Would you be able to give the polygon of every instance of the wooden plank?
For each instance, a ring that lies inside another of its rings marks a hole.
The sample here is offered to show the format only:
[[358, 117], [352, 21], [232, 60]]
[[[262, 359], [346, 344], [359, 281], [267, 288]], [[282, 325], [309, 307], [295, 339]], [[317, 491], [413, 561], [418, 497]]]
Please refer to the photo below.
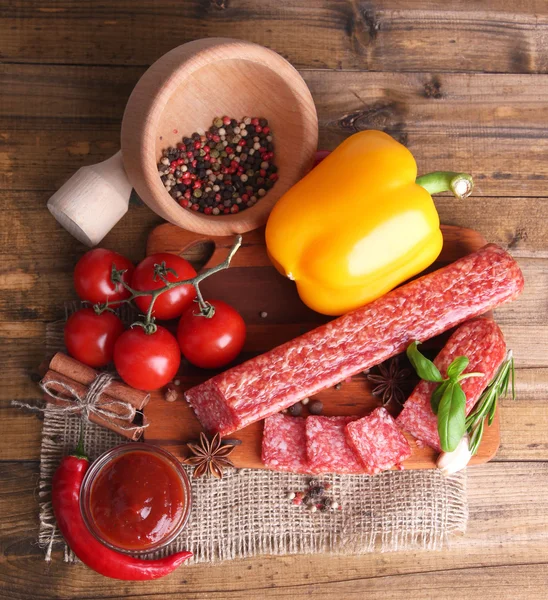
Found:
[[[75, 240], [54, 221], [42, 204], [36, 211], [15, 210], [9, 214], [9, 227], [4, 228], [0, 234], [0, 248], [3, 258], [0, 275], [0, 321], [27, 320], [33, 318], [48, 321], [59, 318], [62, 313], [60, 307], [64, 301], [75, 299], [72, 281], [72, 270], [78, 259], [87, 249]], [[547, 364], [542, 347], [527, 347], [528, 336], [533, 328], [537, 328], [542, 340], [548, 335], [548, 306], [544, 300], [548, 291], [548, 258], [528, 258], [519, 256], [518, 261], [524, 273], [526, 284], [524, 292], [516, 302], [502, 307], [496, 312], [497, 320], [510, 328], [517, 326], [511, 336], [523, 339], [523, 348], [528, 354], [528, 366], [542, 366]], [[144, 256], [147, 232], [160, 221], [147, 207], [132, 207], [128, 214], [105, 239], [103, 245], [125, 254], [135, 262]], [[543, 237], [548, 234], [548, 227], [545, 220], [538, 218], [534, 227], [532, 235], [538, 236], [536, 249], [541, 247]], [[39, 253], [28, 241], [33, 235], [43, 239], [47, 238], [47, 243], [41, 243]], [[22, 195], [5, 194], [0, 194], [0, 200], [6, 199], [8, 205], [14, 205]], [[520, 236], [523, 241], [528, 231], [517, 227], [513, 239]], [[481, 204], [486, 215], [493, 214], [489, 209], [489, 203]], [[529, 329], [528, 333], [519, 334], [522, 326]], [[34, 194], [36, 201], [41, 202], [41, 195]], [[510, 217], [505, 217], [501, 222], [510, 223]], [[530, 203], [522, 203], [525, 212]], [[524, 211], [523, 222], [529, 222]], [[472, 226], [474, 212], [469, 217]], [[463, 207], [460, 212], [465, 217]], [[494, 241], [504, 241], [495, 237]], [[517, 247], [524, 242], [516, 242]], [[516, 224], [519, 218], [516, 212]], [[529, 254], [524, 250], [520, 254]]]
[[[546, 243], [548, 236], [548, 224], [544, 216], [548, 207], [548, 200], [540, 198], [506, 197], [472, 197], [462, 202], [457, 202], [451, 197], [435, 196], [435, 202], [442, 223], [476, 229], [490, 242], [496, 243], [509, 250], [516, 257], [528, 258], [533, 257], [548, 258]], [[13, 227], [0, 231], [0, 248], [4, 254], [12, 254], [12, 258], [34, 256], [38, 262], [41, 256], [28, 242], [28, 231], [48, 230], [48, 247], [52, 244], [58, 249], [58, 260], [73, 260], [83, 247], [70, 237], [61, 227], [57, 227], [45, 207], [49, 193], [45, 191], [0, 191], [0, 204], [3, 208], [3, 216]], [[105, 244], [116, 245], [118, 250], [137, 259], [142, 257], [144, 250], [140, 240], [145, 240], [151, 228], [163, 221], [147, 208], [132, 204], [128, 213], [110, 236], [105, 239]]]
[[[54, 552], [54, 561], [45, 569], [42, 552], [35, 544], [37, 502], [34, 491], [38, 468], [37, 463], [0, 463], [0, 535], [2, 551], [0, 555], [0, 594], [15, 600], [109, 598], [133, 597], [142, 599], [191, 597], [199, 599], [226, 598], [254, 600], [258, 597], [303, 600], [312, 596], [334, 599], [343, 595], [357, 600], [363, 597], [420, 600], [431, 598], [446, 600], [455, 598], [454, 590], [458, 589], [458, 598], [474, 600], [483, 593], [495, 598], [530, 599], [545, 598], [545, 585], [548, 574], [548, 530], [545, 516], [548, 509], [548, 464], [520, 463], [489, 464], [469, 470], [470, 521], [467, 535], [452, 539], [451, 546], [442, 552], [403, 552], [354, 556], [263, 557], [219, 564], [183, 567], [171, 576], [151, 584], [139, 583], [126, 584], [100, 577], [84, 567], [63, 564], [60, 552]], [[512, 481], [511, 487], [500, 484]]]
[[272, 0], [215, 0], [211, 2], [166, 0], [114, 0], [105, 4], [98, 1], [58, 0], [54, 6], [42, 6], [20, 0], [15, 0], [0, 11], [0, 26], [3, 32], [0, 49], [2, 61], [56, 63], [131, 65], [148, 65], [176, 45], [201, 37], [232, 36], [265, 45], [277, 51], [299, 68], [362, 69], [373, 71], [408, 71], [412, 70], [512, 72], [531, 73], [547, 71], [546, 46], [548, 19], [545, 3], [540, 0], [529, 1], [491, 0], [478, 3], [473, 0], [463, 0], [450, 6], [427, 0], [413, 0], [402, 3], [397, 0], [356, 1], [352, 2], [316, 0], [290, 4]]
[[[548, 112], [544, 99], [548, 94], [548, 80], [542, 76], [474, 74], [362, 73], [308, 71], [303, 73], [317, 104], [320, 122], [320, 147], [333, 148], [354, 131], [370, 128], [383, 129], [407, 145], [415, 155], [421, 172], [451, 168], [471, 172], [476, 178], [475, 199], [487, 196], [546, 196], [548, 139], [544, 133]], [[0, 104], [0, 190], [55, 190], [81, 166], [104, 160], [119, 149], [119, 126], [126, 100], [143, 69], [118, 69], [62, 66], [2, 65], [0, 69], [0, 86], [8, 91]]]

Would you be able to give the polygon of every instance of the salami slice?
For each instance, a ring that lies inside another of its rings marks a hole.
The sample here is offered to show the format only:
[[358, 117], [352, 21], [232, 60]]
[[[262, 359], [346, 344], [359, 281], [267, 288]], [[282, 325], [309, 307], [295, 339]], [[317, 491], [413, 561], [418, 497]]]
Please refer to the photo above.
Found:
[[[469, 358], [469, 364], [464, 373], [476, 372], [483, 373], [483, 377], [474, 377], [462, 381], [461, 386], [466, 396], [466, 414], [473, 409], [481, 394], [493, 377], [506, 356], [506, 346], [502, 332], [493, 320], [481, 318], [463, 324], [453, 333], [444, 347], [433, 361], [445, 378], [448, 365], [458, 356], [465, 356]], [[421, 381], [415, 388], [405, 403], [404, 408], [396, 422], [401, 428], [437, 451], [441, 450], [437, 426], [437, 417], [433, 412], [430, 405], [430, 397], [436, 387], [435, 383]]]
[[345, 435], [345, 429], [348, 424], [357, 419], [357, 417], [341, 416], [330, 417], [324, 416], [309, 416], [306, 420], [306, 446], [310, 473], [328, 473], [351, 474], [364, 473], [365, 469], [348, 444]]
[[412, 451], [405, 437], [392, 417], [385, 408], [379, 407], [365, 417], [349, 423], [346, 427], [346, 439], [349, 445], [370, 474], [375, 474], [400, 464], [411, 456]]
[[414, 340], [426, 340], [462, 322], [479, 315], [517, 297], [523, 288], [523, 277], [518, 266], [511, 256], [500, 247], [491, 244], [447, 266], [400, 287], [371, 303], [334, 320], [249, 361], [230, 369], [187, 391], [185, 396], [205, 429], [225, 435], [278, 412], [296, 402], [401, 352]]
[[306, 449], [305, 418], [293, 417], [282, 414], [277, 414], [265, 419], [262, 446], [262, 460], [266, 467], [274, 470], [298, 473], [309, 473]]

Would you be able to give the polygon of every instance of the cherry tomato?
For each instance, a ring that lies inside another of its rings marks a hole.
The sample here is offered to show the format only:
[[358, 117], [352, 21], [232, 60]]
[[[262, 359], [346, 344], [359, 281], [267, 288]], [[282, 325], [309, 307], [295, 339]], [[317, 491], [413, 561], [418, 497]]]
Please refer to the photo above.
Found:
[[77, 294], [83, 300], [96, 304], [108, 301], [114, 303], [129, 297], [130, 293], [119, 283], [115, 285], [111, 280], [111, 274], [113, 263], [118, 270], [126, 270], [122, 278], [125, 283], [129, 284], [134, 267], [131, 261], [119, 254], [110, 250], [100, 248], [96, 248], [83, 255], [76, 265], [74, 272], [74, 283]]
[[220, 300], [212, 300], [208, 301], [215, 309], [214, 317], [208, 318], [200, 315], [198, 307], [194, 305], [188, 308], [183, 314], [179, 322], [177, 336], [182, 353], [189, 362], [201, 368], [219, 368], [231, 362], [238, 356], [245, 342], [246, 330], [245, 324], [239, 313], [231, 306]]
[[66, 322], [64, 329], [64, 337], [65, 345], [69, 354], [81, 362], [92, 367], [100, 367], [112, 362], [115, 342], [125, 330], [122, 322], [115, 314], [108, 310], [98, 314], [91, 308], [84, 308], [73, 313]]
[[[140, 291], [148, 291], [158, 289], [166, 285], [159, 277], [155, 281], [154, 264], [161, 265], [163, 261], [168, 269], [173, 269], [177, 275], [168, 271], [165, 278], [170, 282], [190, 279], [196, 276], [196, 272], [189, 262], [175, 254], [165, 253], [157, 253], [146, 258], [138, 264], [132, 276], [131, 287]], [[164, 320], [173, 319], [181, 315], [188, 306], [193, 303], [196, 293], [193, 285], [181, 285], [161, 294], [154, 303], [153, 314], [157, 319]], [[150, 305], [151, 296], [141, 296], [134, 299], [141, 312], [146, 313]]]
[[174, 336], [164, 327], [158, 326], [155, 333], [147, 334], [142, 327], [136, 326], [122, 333], [114, 346], [114, 363], [117, 371], [121, 378], [130, 386], [140, 390], [151, 391], [158, 389], [170, 382], [177, 373], [181, 361], [180, 349]]

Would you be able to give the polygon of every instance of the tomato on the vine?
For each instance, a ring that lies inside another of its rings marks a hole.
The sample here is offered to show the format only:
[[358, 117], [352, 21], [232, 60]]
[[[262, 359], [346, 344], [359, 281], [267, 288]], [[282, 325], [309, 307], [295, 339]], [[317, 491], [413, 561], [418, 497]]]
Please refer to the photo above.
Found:
[[231, 306], [221, 300], [211, 300], [207, 302], [215, 309], [212, 317], [202, 316], [199, 308], [195, 305], [190, 307], [183, 313], [178, 326], [177, 337], [181, 351], [187, 360], [196, 366], [203, 368], [220, 368], [231, 362], [238, 356], [245, 342], [246, 330], [244, 321], [239, 313]]
[[114, 348], [114, 362], [117, 372], [126, 384], [137, 389], [148, 391], [157, 390], [171, 381], [178, 371], [181, 358], [180, 349], [174, 336], [165, 327], [157, 326], [156, 332], [148, 334], [141, 326], [134, 326], [119, 337]]
[[[178, 255], [167, 253], [157, 253], [146, 258], [137, 265], [131, 279], [131, 287], [139, 291], [149, 291], [165, 287], [165, 283], [159, 276], [160, 272], [168, 282], [172, 282], [190, 279], [196, 277], [196, 272], [190, 263]], [[191, 284], [174, 287], [158, 296], [153, 307], [152, 315], [158, 319], [163, 320], [173, 319], [181, 315], [188, 306], [192, 304], [196, 294], [195, 288]], [[148, 311], [152, 296], [138, 296], [134, 301], [144, 314]], [[160, 266], [155, 270], [155, 265]]]
[[103, 367], [112, 361], [115, 343], [125, 329], [122, 322], [115, 314], [108, 310], [98, 314], [91, 308], [84, 308], [72, 314], [68, 319], [64, 328], [64, 339], [67, 350], [70, 355], [81, 362], [92, 367]]
[[93, 303], [116, 303], [129, 297], [130, 293], [119, 283], [114, 284], [111, 279], [113, 264], [118, 271], [126, 270], [121, 279], [129, 285], [134, 267], [133, 263], [123, 256], [111, 250], [97, 248], [89, 251], [81, 257], [74, 269], [74, 283], [77, 294], [83, 300]]

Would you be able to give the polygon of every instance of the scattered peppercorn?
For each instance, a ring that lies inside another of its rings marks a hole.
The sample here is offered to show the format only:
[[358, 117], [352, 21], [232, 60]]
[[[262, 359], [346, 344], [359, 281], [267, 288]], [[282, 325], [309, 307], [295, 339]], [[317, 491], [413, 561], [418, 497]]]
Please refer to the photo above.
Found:
[[211, 127], [203, 134], [195, 132], [190, 136], [183, 136], [181, 142], [164, 150], [157, 166], [160, 177], [167, 191], [182, 207], [208, 215], [235, 214], [252, 206], [272, 188], [278, 178], [277, 168], [274, 162], [274, 149], [271, 130], [266, 119], [245, 117], [239, 120], [226, 116], [214, 118]]
[[320, 415], [323, 411], [323, 403], [318, 400], [314, 400], [309, 403], [308, 408], [310, 414], [315, 415]]
[[288, 413], [293, 416], [299, 416], [301, 415], [303, 410], [303, 406], [301, 402], [297, 402], [297, 403], [293, 405], [288, 408]]
[[262, 318], [266, 318], [268, 315], [269, 314], [265, 311], [263, 311], [260, 313], [260, 317]]
[[336, 390], [340, 390], [342, 387], [342, 382], [337, 383], [334, 387], [335, 389]]
[[303, 505], [308, 510], [312, 512], [320, 511], [324, 512], [332, 510], [341, 509], [340, 504], [331, 498], [325, 496], [325, 491], [331, 488], [331, 484], [327, 483], [323, 483], [317, 479], [311, 479], [308, 483], [308, 487], [306, 491], [300, 491], [296, 492], [292, 491], [286, 493], [285, 497], [297, 506]]

